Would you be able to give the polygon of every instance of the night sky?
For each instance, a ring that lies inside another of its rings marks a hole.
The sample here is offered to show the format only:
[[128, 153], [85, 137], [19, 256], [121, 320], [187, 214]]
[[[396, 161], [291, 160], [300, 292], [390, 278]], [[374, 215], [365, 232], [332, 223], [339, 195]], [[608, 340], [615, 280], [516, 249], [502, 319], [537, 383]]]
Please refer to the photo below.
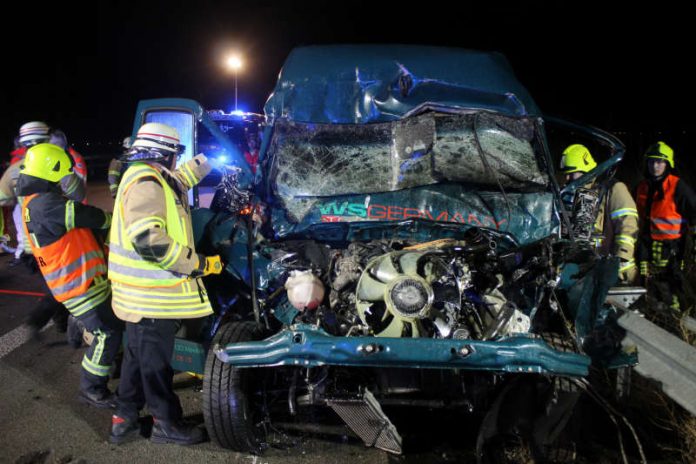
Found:
[[591, 124], [620, 134], [630, 150], [637, 150], [658, 135], [675, 147], [678, 164], [693, 147], [694, 122], [694, 21], [680, 6], [685, 3], [652, 2], [652, 9], [629, 4], [624, 8], [589, 2], [448, 2], [424, 1], [411, 8], [407, 2], [207, 1], [137, 2], [96, 1], [82, 6], [76, 3], [58, 2], [46, 7], [30, 2], [5, 12], [2, 39], [6, 81], [2, 95], [2, 140], [8, 151], [21, 122], [38, 119], [65, 130], [71, 143], [87, 154], [85, 141], [117, 143], [130, 132], [137, 101], [144, 98], [185, 97], [197, 100], [207, 108], [234, 108], [234, 77], [221, 66], [223, 54], [234, 47], [245, 57], [245, 69], [239, 73], [239, 107], [260, 112], [286, 56], [294, 46], [339, 43], [398, 43], [452, 46], [502, 52], [544, 112]]

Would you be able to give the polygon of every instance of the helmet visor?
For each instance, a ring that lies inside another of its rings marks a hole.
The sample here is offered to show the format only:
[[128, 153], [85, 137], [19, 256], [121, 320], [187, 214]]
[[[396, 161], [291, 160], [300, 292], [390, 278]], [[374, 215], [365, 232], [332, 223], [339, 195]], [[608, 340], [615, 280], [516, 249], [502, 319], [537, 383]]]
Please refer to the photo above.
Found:
[[142, 140], [157, 144], [167, 148], [172, 151], [176, 154], [179, 155], [185, 151], [185, 145], [172, 143], [154, 139], [152, 138], [138, 136], [136, 140]]

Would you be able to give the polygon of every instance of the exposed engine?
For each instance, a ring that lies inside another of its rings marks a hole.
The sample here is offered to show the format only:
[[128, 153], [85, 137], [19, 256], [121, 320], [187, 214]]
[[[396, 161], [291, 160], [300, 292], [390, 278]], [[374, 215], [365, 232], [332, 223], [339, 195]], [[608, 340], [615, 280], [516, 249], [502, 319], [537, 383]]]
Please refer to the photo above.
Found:
[[381, 240], [369, 242], [352, 242], [343, 250], [331, 249], [315, 242], [308, 241], [285, 243], [282, 252], [277, 250], [285, 270], [285, 286], [290, 303], [300, 311], [297, 317], [306, 322], [318, 324], [334, 335], [370, 335], [380, 337], [424, 337], [486, 340], [513, 333], [529, 333], [533, 315], [548, 295], [547, 284], [555, 279], [551, 258], [551, 247], [544, 243], [534, 245], [534, 250], [516, 249], [498, 253], [495, 242], [481, 230], [473, 230], [469, 240], [446, 239], [417, 244]]

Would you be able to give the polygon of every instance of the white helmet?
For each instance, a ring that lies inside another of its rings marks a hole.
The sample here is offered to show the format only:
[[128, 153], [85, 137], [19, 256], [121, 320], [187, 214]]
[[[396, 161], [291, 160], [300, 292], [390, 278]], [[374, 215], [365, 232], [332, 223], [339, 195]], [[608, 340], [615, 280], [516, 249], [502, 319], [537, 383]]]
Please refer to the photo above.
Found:
[[33, 122], [28, 122], [22, 125], [19, 130], [19, 143], [23, 146], [30, 147], [39, 143], [48, 142], [50, 137], [49, 134], [49, 129], [48, 125], [40, 121], [31, 121]]
[[136, 137], [131, 146], [126, 156], [126, 161], [155, 160], [161, 160], [173, 155], [178, 155], [182, 153], [185, 147], [180, 144], [179, 134], [175, 128], [161, 123], [145, 123], [138, 131]]

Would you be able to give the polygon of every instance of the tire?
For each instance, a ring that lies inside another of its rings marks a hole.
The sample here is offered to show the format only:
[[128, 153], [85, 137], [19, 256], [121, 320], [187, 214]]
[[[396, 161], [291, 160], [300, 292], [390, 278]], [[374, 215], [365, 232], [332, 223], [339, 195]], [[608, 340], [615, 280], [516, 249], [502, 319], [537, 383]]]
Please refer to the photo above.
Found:
[[[261, 384], [259, 380], [258, 369], [250, 368], [236, 368], [219, 360], [211, 349], [207, 355], [203, 387], [203, 408], [205, 424], [210, 438], [221, 447], [247, 453], [260, 454], [265, 447], [267, 434], [259, 394]], [[211, 345], [218, 344], [222, 346], [227, 344], [261, 339], [261, 334], [254, 322], [229, 322], [220, 327]]]

